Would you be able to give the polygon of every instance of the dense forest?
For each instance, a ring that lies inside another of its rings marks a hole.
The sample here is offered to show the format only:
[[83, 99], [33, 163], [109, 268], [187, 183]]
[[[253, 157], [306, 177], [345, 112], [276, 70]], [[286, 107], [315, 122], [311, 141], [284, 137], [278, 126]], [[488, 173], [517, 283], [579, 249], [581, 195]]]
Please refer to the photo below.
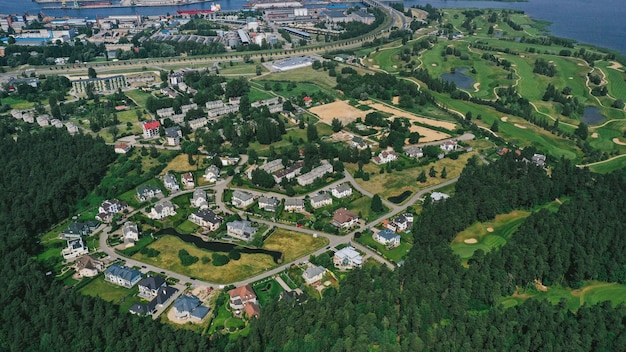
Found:
[[[249, 337], [220, 347], [228, 351], [361, 351], [376, 349], [383, 351], [448, 351], [452, 350], [535, 351], [599, 351], [622, 350], [626, 345], [625, 306], [612, 307], [609, 303], [582, 307], [576, 312], [568, 311], [565, 302], [554, 305], [546, 301], [527, 300], [524, 304], [506, 309], [499, 304], [499, 299], [536, 279], [552, 284], [558, 282], [576, 287], [586, 278], [622, 282], [624, 264], [618, 253], [623, 253], [625, 172], [599, 176], [577, 168], [564, 160], [557, 164], [550, 177], [540, 168], [508, 154], [498, 162], [485, 167], [476, 159], [471, 160], [457, 183], [455, 196], [444, 202], [426, 203], [413, 229], [416, 243], [403, 266], [394, 272], [381, 268], [360, 269], [350, 274], [338, 290], [329, 289], [322, 300], [301, 305], [279, 302], [268, 305], [259, 321], [254, 323]], [[557, 197], [569, 198], [556, 213], [545, 210], [534, 212], [518, 230], [511, 241], [499, 250], [486, 254], [478, 250], [465, 269], [448, 244], [458, 232], [474, 222], [487, 220], [513, 209], [532, 209]]]

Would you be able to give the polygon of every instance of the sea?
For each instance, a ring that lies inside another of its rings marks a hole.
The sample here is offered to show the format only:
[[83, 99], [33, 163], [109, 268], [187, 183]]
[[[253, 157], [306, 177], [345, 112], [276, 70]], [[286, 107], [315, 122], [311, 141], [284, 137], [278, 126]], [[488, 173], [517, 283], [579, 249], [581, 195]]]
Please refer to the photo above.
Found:
[[[430, 4], [438, 8], [504, 8], [521, 10], [536, 19], [547, 21], [551, 23], [549, 29], [553, 35], [577, 40], [577, 41], [616, 50], [626, 56], [626, 8], [623, 0], [530, 0], [522, 2], [481, 1], [467, 0], [404, 0], [405, 7]], [[86, 18], [105, 17], [111, 15], [164, 15], [168, 13], [173, 14], [180, 9], [210, 9], [212, 2], [178, 6], [118, 8], [54, 9], [41, 10], [45, 5], [29, 0], [0, 0], [0, 13], [16, 13], [21, 14], [27, 12], [33, 14], [42, 11], [47, 15]], [[236, 11], [241, 9], [248, 0], [217, 0], [221, 7], [222, 11]], [[72, 0], [67, 0], [68, 4], [74, 3]]]

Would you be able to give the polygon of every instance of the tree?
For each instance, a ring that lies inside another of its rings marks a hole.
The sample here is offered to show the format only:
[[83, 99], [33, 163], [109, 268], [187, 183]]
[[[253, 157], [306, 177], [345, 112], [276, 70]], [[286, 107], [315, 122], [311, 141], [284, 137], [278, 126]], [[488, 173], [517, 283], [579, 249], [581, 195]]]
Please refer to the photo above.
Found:
[[318, 140], [319, 138], [317, 128], [315, 125], [316, 124], [309, 124], [307, 127], [307, 139], [309, 142], [313, 142]]
[[444, 167], [441, 172], [441, 173], [440, 177], [444, 179], [447, 178], [447, 172], [446, 167]]
[[212, 254], [212, 261], [214, 266], [222, 266], [228, 264], [230, 260], [228, 256], [215, 252], [213, 253]]
[[341, 121], [337, 118], [333, 118], [332, 123], [331, 122], [333, 132], [339, 132], [343, 127], [343, 125]]
[[418, 132], [410, 132], [409, 135], [409, 143], [411, 144], [415, 144], [419, 143], [420, 135]]
[[258, 76], [262, 74], [262, 69], [261, 65], [257, 65], [256, 68], [256, 75]]
[[384, 209], [382, 201], [379, 195], [377, 194], [376, 194], [372, 197], [371, 206], [371, 210], [376, 213], [380, 213], [384, 211]]
[[119, 129], [117, 125], [112, 125], [114, 126], [110, 126], [108, 129], [109, 134], [112, 136], [114, 141], [117, 139], [117, 135], [119, 134]]
[[494, 132], [498, 132], [499, 131], [499, 127], [498, 120], [494, 120], [493, 124], [492, 124], [490, 129]]
[[425, 183], [427, 181], [427, 177], [425, 171], [422, 171], [417, 178], [417, 181], [421, 183]]
[[251, 172], [251, 182], [261, 187], [266, 188], [272, 188], [275, 184], [275, 180], [273, 176], [264, 170], [257, 168]]
[[577, 136], [581, 139], [584, 140], [586, 140], [588, 136], [588, 127], [586, 123], [582, 122], [581, 121], [579, 125], [577, 128], [574, 133]]
[[436, 171], [434, 166], [431, 166], [430, 170], [429, 171], [429, 177], [436, 177], [437, 173], [437, 171]]
[[95, 69], [91, 67], [88, 68], [88, 73], [87, 73], [89, 78], [93, 78], [92, 79], [97, 77], [97, 74]]

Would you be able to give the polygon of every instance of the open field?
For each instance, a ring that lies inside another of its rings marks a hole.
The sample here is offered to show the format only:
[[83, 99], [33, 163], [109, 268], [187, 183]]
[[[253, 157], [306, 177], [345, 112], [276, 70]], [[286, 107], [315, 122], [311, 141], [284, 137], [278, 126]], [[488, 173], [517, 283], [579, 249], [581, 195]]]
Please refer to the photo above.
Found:
[[336, 86], [336, 80], [334, 77], [330, 77], [327, 72], [314, 70], [310, 67], [305, 67], [282, 72], [272, 73], [263, 77], [267, 80], [278, 81], [288, 81], [308, 83], [319, 86], [323, 88], [332, 89]]
[[513, 296], [505, 297], [500, 301], [504, 307], [510, 307], [521, 304], [526, 300], [530, 298], [537, 299], [544, 299], [554, 304], [559, 303], [562, 299], [566, 300], [568, 309], [575, 311], [584, 304], [591, 305], [606, 301], [610, 301], [613, 306], [626, 302], [626, 285], [614, 283], [594, 282], [589, 282], [580, 289], [565, 288], [558, 286], [550, 286], [547, 291], [543, 292], [533, 290], [529, 292], [514, 294]]
[[145, 108], [147, 100], [151, 95], [150, 93], [147, 93], [143, 91], [137, 89], [135, 90], [126, 91], [125, 94], [126, 95], [142, 108]]
[[288, 230], [284, 229], [276, 228], [272, 234], [265, 240], [263, 248], [271, 250], [280, 251], [284, 253], [284, 262], [290, 262], [327, 245], [328, 243], [328, 239], [324, 237], [319, 237], [315, 238], [311, 235]]
[[334, 101], [336, 102], [313, 107], [308, 110], [320, 117], [322, 121], [328, 124], [332, 123], [333, 118], [337, 118], [342, 122], [344, 126], [360, 117], [360, 118], [364, 119], [367, 114], [372, 111], [363, 111], [352, 106], [346, 101]]
[[259, 303], [262, 307], [269, 302], [278, 300], [280, 293], [284, 290], [280, 284], [276, 281], [272, 279], [268, 280], [269, 279], [265, 278], [251, 285], [258, 298]]
[[102, 275], [95, 278], [88, 284], [81, 289], [80, 288], [80, 293], [94, 297], [98, 297], [106, 301], [116, 304], [121, 304], [128, 299], [129, 299], [138, 292], [137, 286], [130, 289], [119, 286], [105, 281]]
[[367, 246], [373, 248], [382, 254], [384, 258], [388, 259], [393, 262], [397, 263], [403, 259], [407, 254], [412, 247], [412, 245], [402, 240], [399, 246], [392, 249], [388, 249], [383, 245], [379, 243], [374, 240], [371, 234], [367, 234], [358, 239], [357, 238], [357, 242]]
[[161, 173], [163, 176], [170, 171], [176, 172], [180, 172], [195, 171], [201, 168], [198, 164], [198, 156], [194, 156], [193, 159], [196, 160], [196, 165], [189, 165], [188, 158], [187, 154], [179, 154], [175, 158], [171, 160]]
[[189, 266], [183, 266], [178, 256], [178, 252], [181, 248], [187, 250], [191, 255], [202, 259], [203, 255], [210, 257], [213, 252], [196, 247], [173, 236], [163, 236], [148, 246], [157, 250], [161, 253], [156, 257], [150, 258], [140, 253], [134, 254], [133, 259], [165, 268], [179, 273], [211, 282], [224, 283], [241, 280], [245, 278], [250, 277], [276, 265], [272, 260], [271, 256], [263, 254], [241, 254], [241, 258], [236, 261], [231, 261], [224, 266], [216, 267], [210, 262], [204, 265], [201, 260]]
[[[379, 103], [372, 103], [368, 105], [377, 110], [389, 113], [393, 115], [392, 117], [402, 117], [424, 124], [444, 128], [450, 130], [454, 130], [457, 126], [453, 123], [436, 120], [418, 116], [414, 114]], [[420, 142], [428, 142], [445, 139], [450, 137], [450, 135], [445, 133], [429, 129], [425, 127], [412, 125], [410, 130], [418, 132], [422, 137], [420, 138]]]

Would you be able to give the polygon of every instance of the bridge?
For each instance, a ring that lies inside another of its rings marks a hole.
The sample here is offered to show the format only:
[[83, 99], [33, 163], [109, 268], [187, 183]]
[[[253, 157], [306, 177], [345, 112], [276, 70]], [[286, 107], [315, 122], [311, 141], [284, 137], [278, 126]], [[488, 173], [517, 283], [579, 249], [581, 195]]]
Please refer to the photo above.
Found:
[[362, 3], [368, 7], [380, 8], [388, 13], [392, 19], [393, 22], [392, 27], [396, 27], [400, 29], [409, 29], [410, 21], [408, 21], [405, 15], [401, 12], [377, 0], [361, 0]]

